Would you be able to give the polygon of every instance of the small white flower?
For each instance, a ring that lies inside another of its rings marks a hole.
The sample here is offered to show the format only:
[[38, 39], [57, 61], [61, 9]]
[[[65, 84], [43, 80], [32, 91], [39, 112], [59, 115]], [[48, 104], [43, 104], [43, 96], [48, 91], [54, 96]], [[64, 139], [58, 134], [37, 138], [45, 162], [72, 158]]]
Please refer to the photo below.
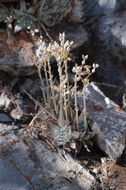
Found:
[[82, 56], [82, 65], [85, 65], [87, 58], [88, 60], [88, 55], [84, 56], [83, 54]]

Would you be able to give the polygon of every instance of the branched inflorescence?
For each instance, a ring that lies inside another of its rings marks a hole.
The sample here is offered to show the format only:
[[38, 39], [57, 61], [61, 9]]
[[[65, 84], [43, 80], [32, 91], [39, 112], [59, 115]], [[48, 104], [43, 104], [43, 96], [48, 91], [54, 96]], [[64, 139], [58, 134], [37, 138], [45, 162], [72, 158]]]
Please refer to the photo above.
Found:
[[[76, 131], [82, 133], [88, 130], [87, 120], [86, 105], [86, 97], [85, 90], [89, 82], [90, 77], [95, 71], [98, 66], [97, 64], [90, 65], [86, 65], [86, 61], [89, 57], [83, 55], [81, 65], [79, 65], [76, 63], [72, 70], [74, 77], [74, 86], [70, 85], [68, 69], [68, 66], [70, 59], [69, 55], [71, 47], [73, 44], [73, 42], [65, 41], [65, 33], [59, 35], [59, 43], [55, 41], [48, 44], [48, 46], [41, 38], [39, 46], [36, 52], [37, 62], [36, 60], [36, 65], [38, 69], [39, 75], [41, 81], [42, 87], [43, 100], [43, 104], [47, 110], [53, 111], [50, 113], [57, 118], [57, 125], [59, 126], [55, 132], [56, 138], [54, 139], [61, 138], [56, 141], [63, 145], [70, 141], [72, 137], [72, 131]], [[78, 103], [77, 97], [79, 92], [78, 89], [78, 84], [79, 80], [83, 85], [82, 91], [83, 93], [83, 130], [80, 132], [79, 129], [79, 111], [80, 109]], [[57, 64], [59, 79], [59, 83], [58, 81], [56, 85], [54, 82], [54, 78], [53, 73], [51, 67], [51, 60], [53, 56]], [[40, 70], [43, 68], [45, 75], [43, 80]], [[72, 111], [72, 115], [74, 115], [74, 118], [71, 117], [71, 108], [74, 100], [74, 108]], [[71, 138], [67, 133], [71, 131]], [[65, 141], [60, 142], [62, 138]], [[72, 126], [70, 130], [70, 125]], [[68, 139], [66, 138], [68, 135]], [[42, 81], [45, 80], [45, 82]]]

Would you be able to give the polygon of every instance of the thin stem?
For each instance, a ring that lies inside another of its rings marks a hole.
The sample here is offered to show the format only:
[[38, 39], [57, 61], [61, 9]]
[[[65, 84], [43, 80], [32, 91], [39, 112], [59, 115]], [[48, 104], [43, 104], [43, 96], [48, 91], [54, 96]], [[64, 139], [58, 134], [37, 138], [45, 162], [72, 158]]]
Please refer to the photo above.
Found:
[[65, 71], [66, 79], [67, 87], [66, 85], [66, 90], [68, 93], [64, 95], [64, 103], [65, 109], [66, 121], [67, 125], [69, 123], [68, 114], [68, 108], [70, 108], [70, 101], [69, 88], [69, 83], [68, 72], [68, 68], [67, 61], [64, 62], [65, 66]]
[[67, 100], [66, 89], [64, 89], [64, 108], [65, 114], [66, 124], [68, 125], [69, 124], [68, 117], [68, 112], [67, 108], [68, 110]]
[[46, 96], [45, 92], [44, 85], [41, 73], [41, 68], [38, 68], [38, 72], [41, 84], [42, 88], [41, 88], [43, 96], [44, 102], [45, 108], [46, 106]]
[[84, 122], [85, 132], [87, 132], [88, 127], [87, 122], [87, 118], [86, 105], [86, 93], [85, 95], [86, 87], [88, 86], [84, 85], [83, 90], [83, 102], [84, 110], [83, 108], [84, 112]]
[[50, 108], [51, 104], [50, 100], [49, 87], [49, 83], [48, 78], [47, 67], [45, 66], [47, 66], [45, 62], [44, 64], [43, 67], [44, 65], [44, 70], [46, 81], [47, 91], [46, 89], [47, 97], [47, 101], [49, 105]]
[[68, 86], [69, 88], [69, 82], [68, 78], [69, 80], [68, 75], [68, 66], [67, 61], [64, 62], [65, 68], [65, 72], [67, 83], [67, 89], [69, 90]]
[[[62, 90], [60, 85], [60, 98], [59, 105], [60, 103], [59, 117], [59, 125], [62, 126], [64, 125], [64, 121], [63, 110], [63, 103]], [[59, 76], [60, 84], [61, 86], [63, 76], [62, 75], [62, 69], [61, 62], [58, 62], [58, 68]]]
[[49, 79], [51, 90], [51, 91], [53, 102], [55, 113], [58, 114], [58, 111], [56, 103], [55, 94], [53, 89], [53, 85], [52, 76], [51, 68], [49, 60], [48, 59], [47, 66], [48, 64], [49, 75]]
[[[78, 111], [77, 98], [77, 75], [75, 72], [75, 79], [74, 84], [75, 82], [74, 87], [74, 95], [75, 105], [76, 119], [76, 126], [78, 130], [79, 121], [78, 116]], [[75, 69], [77, 66], [78, 65], [75, 65]]]

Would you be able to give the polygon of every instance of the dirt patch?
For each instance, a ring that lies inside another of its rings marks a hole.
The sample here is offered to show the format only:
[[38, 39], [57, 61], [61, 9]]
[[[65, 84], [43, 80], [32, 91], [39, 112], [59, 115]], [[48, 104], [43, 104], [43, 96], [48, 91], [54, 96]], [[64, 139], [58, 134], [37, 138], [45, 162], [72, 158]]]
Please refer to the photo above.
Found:
[[126, 190], [126, 167], [119, 166], [109, 159], [103, 158], [101, 158], [101, 161], [87, 160], [89, 161], [85, 160], [83, 161], [90, 170], [95, 173], [98, 178], [100, 179], [101, 183], [102, 190]]

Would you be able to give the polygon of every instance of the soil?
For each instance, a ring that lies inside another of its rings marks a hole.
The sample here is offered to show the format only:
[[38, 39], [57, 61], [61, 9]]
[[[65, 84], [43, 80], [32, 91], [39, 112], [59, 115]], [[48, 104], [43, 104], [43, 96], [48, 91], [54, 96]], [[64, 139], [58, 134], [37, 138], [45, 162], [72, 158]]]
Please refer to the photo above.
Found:
[[112, 161], [110, 160], [106, 160], [105, 163], [97, 164], [99, 163], [95, 164], [95, 165], [93, 170], [98, 172], [97, 176], [99, 177], [102, 183], [103, 188], [101, 189], [110, 190], [126, 190], [126, 167], [124, 167], [117, 165]]
[[108, 173], [107, 183], [110, 188], [110, 189], [121, 190], [125, 190], [126, 188], [126, 167], [123, 167], [115, 164], [111, 161], [107, 161], [106, 163], [107, 175]]
[[126, 166], [124, 165], [125, 161], [126, 160], [124, 160], [118, 164], [113, 162], [111, 159], [104, 155], [104, 153], [96, 147], [93, 147], [93, 151], [89, 152], [91, 153], [86, 152], [86, 150], [82, 150], [81, 154], [79, 157], [81, 158], [79, 158], [82, 162], [90, 171], [94, 173], [99, 180], [100, 178], [101, 185], [101, 189], [104, 190], [126, 190]]

